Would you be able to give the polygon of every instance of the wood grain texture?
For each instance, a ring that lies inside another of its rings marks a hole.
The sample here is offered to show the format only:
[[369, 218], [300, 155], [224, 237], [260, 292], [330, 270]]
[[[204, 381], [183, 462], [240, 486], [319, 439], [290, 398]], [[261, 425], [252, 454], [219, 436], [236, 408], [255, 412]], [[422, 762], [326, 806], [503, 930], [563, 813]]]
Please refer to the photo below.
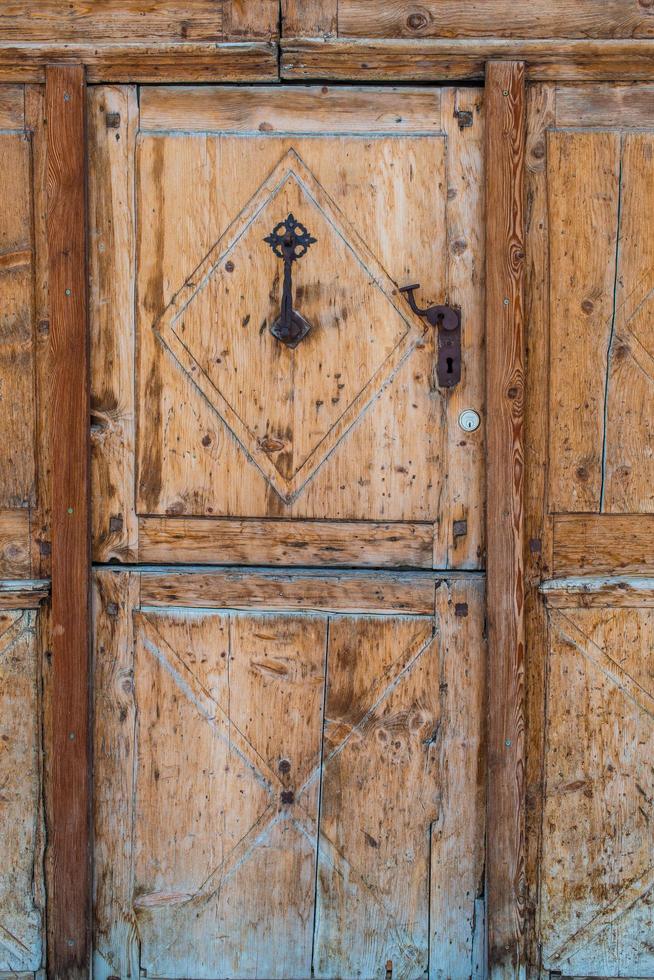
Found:
[[525, 901], [524, 750], [524, 535], [523, 528], [524, 440], [524, 316], [523, 303], [525, 244], [524, 237], [525, 100], [524, 67], [521, 63], [495, 62], [488, 65], [486, 87], [486, 206], [487, 477], [488, 483], [487, 505], [488, 715], [489, 722], [487, 902], [488, 914], [489, 971], [492, 977], [519, 977], [523, 962]]
[[47, 221], [52, 354], [51, 409], [56, 422], [52, 430], [52, 706], [52, 743], [49, 845], [49, 964], [56, 980], [80, 980], [88, 971], [89, 849], [89, 751], [88, 702], [89, 662], [89, 386], [86, 287], [85, 124], [86, 93], [82, 66], [49, 66], [46, 79], [46, 111], [48, 122], [48, 210]]
[[526, 655], [526, 806], [527, 961], [534, 970], [538, 967], [540, 954], [536, 925], [540, 853], [542, 766], [544, 746], [544, 707], [546, 680], [547, 624], [544, 606], [538, 590], [541, 581], [551, 575], [551, 519], [548, 515], [547, 492], [548, 483], [549, 415], [544, 406], [542, 396], [543, 379], [549, 377], [549, 239], [547, 185], [547, 130], [554, 125], [557, 92], [554, 85], [536, 83], [528, 88], [527, 99], [526, 183], [525, 367], [526, 371], [525, 430], [525, 619]]
[[481, 4], [468, 0], [422, 0], [419, 4], [405, 0], [338, 0], [338, 33], [340, 37], [439, 38], [483, 37], [546, 38], [631, 38], [654, 36], [654, 19], [649, 5], [629, 0], [551, 0], [545, 5], [535, 5], [529, 0], [486, 0]]
[[0, 510], [0, 578], [16, 578], [29, 577], [31, 573], [30, 546], [30, 519], [29, 510]]
[[89, 179], [89, 310], [91, 357], [91, 402], [92, 422], [91, 445], [92, 533], [93, 558], [97, 561], [135, 561], [138, 547], [138, 528], [133, 504], [135, 491], [134, 458], [136, 422], [133, 385], [135, 292], [133, 274], [135, 255], [135, 235], [133, 201], [135, 147], [139, 117], [136, 88], [131, 87], [101, 86], [90, 89], [88, 109]]
[[37, 609], [42, 601], [50, 595], [50, 584], [49, 580], [19, 579], [12, 580], [4, 579], [0, 582], [0, 607], [4, 609]]
[[585, 602], [563, 608], [550, 608], [550, 650], [548, 660], [547, 733], [539, 937], [542, 944], [544, 969], [575, 975], [646, 977], [654, 971], [651, 937], [654, 929], [651, 821], [654, 786], [651, 761], [654, 744], [654, 700], [651, 659], [654, 619], [652, 583], [649, 579], [649, 596], [640, 607], [632, 600], [632, 608], [624, 608], [620, 594], [614, 606], [604, 589], [604, 608], [586, 608]]
[[139, 518], [138, 560], [145, 563], [250, 564], [349, 566], [398, 568], [403, 567], [432, 568], [433, 527], [429, 524], [383, 524], [371, 522], [277, 521], [246, 521], [223, 519]]
[[273, 610], [307, 610], [373, 613], [383, 615], [403, 612], [428, 615], [433, 611], [435, 581], [433, 574], [383, 571], [376, 573], [363, 572], [311, 571], [288, 572], [265, 569], [250, 568], [234, 570], [189, 570], [183, 573], [174, 570], [146, 571], [141, 576], [141, 601], [144, 606], [165, 606], [172, 605], [214, 608], [238, 608], [255, 606]]
[[637, 576], [621, 575], [611, 576], [582, 576], [553, 579], [543, 583], [540, 590], [546, 604], [554, 608], [608, 607], [612, 608], [651, 607], [654, 603], [654, 576], [650, 575]]
[[[393, 521], [436, 521], [445, 481], [445, 397], [433, 379], [435, 334], [411, 312], [395, 286], [407, 280], [423, 282], [425, 297], [445, 297], [445, 254], [431, 244], [446, 237], [445, 139], [441, 136], [360, 138], [345, 136], [298, 137], [144, 134], [138, 145], [138, 461], [137, 510], [144, 515], [247, 517]], [[288, 212], [301, 217], [317, 241], [294, 271], [296, 302], [313, 329], [296, 350], [288, 350], [267, 329], [280, 313], [280, 261], [261, 241]], [[405, 209], [412, 211], [420, 224], [409, 233]], [[399, 248], [411, 233], [411, 248]], [[190, 166], [198, 179], [186, 180]], [[196, 232], [188, 238], [189, 220]]]
[[246, 35], [251, 39], [262, 37], [271, 38], [277, 33], [277, 3], [273, 0], [256, 0], [246, 3], [242, 0], [159, 0], [155, 3], [138, 0], [104, 0], [100, 3], [88, 3], [83, 0], [74, 0], [63, 6], [55, 0], [7, 0], [0, 12], [0, 37], [6, 41], [58, 42], [79, 41], [95, 43], [110, 40], [119, 41], [128, 38], [145, 42], [179, 40], [217, 42]]
[[434, 566], [438, 567], [439, 555], [447, 548], [447, 568], [473, 569], [483, 567], [485, 551], [485, 530], [484, 513], [486, 460], [484, 424], [474, 432], [462, 432], [458, 420], [462, 410], [472, 408], [485, 419], [485, 324], [484, 320], [485, 278], [485, 237], [484, 232], [485, 200], [484, 171], [485, 117], [482, 91], [470, 88], [444, 90], [442, 98], [443, 127], [447, 135], [446, 274], [447, 300], [462, 309], [462, 383], [446, 393], [447, 445], [447, 476], [446, 491], [441, 498], [441, 518], [437, 528], [434, 553]]
[[277, 44], [265, 41], [212, 43], [208, 42], [177, 42], [101, 41], [95, 44], [85, 41], [56, 42], [51, 39], [41, 42], [0, 41], [0, 81], [43, 83], [47, 64], [82, 62], [86, 68], [86, 76], [89, 83], [218, 82], [256, 82], [277, 80]]
[[551, 367], [550, 380], [550, 507], [556, 512], [599, 510], [602, 491], [602, 464], [607, 354], [612, 338], [620, 184], [620, 136], [613, 133], [550, 133], [548, 143], [548, 184], [550, 207], [550, 308], [556, 315], [551, 317], [550, 330]]
[[25, 104], [25, 126], [31, 134], [32, 158], [34, 266], [33, 292], [34, 301], [36, 381], [36, 442], [35, 449], [37, 461], [36, 484], [36, 504], [30, 511], [31, 554], [33, 574], [48, 578], [51, 568], [51, 435], [52, 418], [50, 401], [51, 365], [52, 353], [51, 349], [48, 286], [49, 265], [48, 257], [47, 212], [47, 125], [45, 117], [45, 86], [27, 85], [24, 90]]
[[0, 458], [0, 508], [27, 507], [35, 503], [35, 422], [34, 386], [33, 257], [31, 169], [30, 140], [21, 132], [0, 134], [0, 169], [3, 174], [0, 204], [0, 442], [4, 448]]
[[[95, 802], [96, 884], [94, 974], [100, 980], [145, 968], [153, 976], [226, 976], [289, 978], [384, 975], [392, 962], [394, 976], [409, 978], [429, 973], [439, 980], [479, 977], [478, 948], [483, 921], [478, 900], [484, 859], [483, 700], [484, 696], [483, 581], [480, 576], [455, 576], [446, 582], [431, 573], [431, 611], [416, 615], [400, 610], [381, 616], [364, 611], [299, 611], [291, 595], [273, 611], [255, 587], [241, 610], [180, 607], [172, 593], [173, 605], [147, 606], [147, 573], [103, 569], [95, 573], [95, 766], [100, 792]], [[375, 590], [374, 577], [357, 572], [341, 582], [341, 592]], [[176, 571], [177, 579], [196, 577], [198, 595], [207, 587], [205, 573]], [[306, 576], [296, 575], [299, 591], [306, 587]], [[180, 792], [189, 804], [179, 807]]]
[[216, 131], [254, 134], [267, 133], [433, 133], [441, 130], [441, 92], [436, 89], [305, 86], [295, 88], [247, 87], [236, 89], [225, 86], [186, 88], [167, 86], [146, 88], [140, 92], [140, 123], [142, 131]]
[[607, 574], [646, 574], [654, 569], [654, 515], [612, 515], [581, 514], [577, 515], [554, 515], [552, 574], [558, 577], [565, 576]]
[[44, 841], [41, 784], [42, 758], [40, 678], [35, 611], [2, 611], [2, 593], [0, 593], [0, 775], [0, 813], [2, 824], [0, 839], [0, 860], [2, 868], [0, 879], [0, 970], [1, 976], [14, 976], [19, 972], [38, 971], [45, 965], [44, 912], [45, 898], [41, 873]]
[[19, 129], [23, 129], [25, 121], [25, 104], [24, 91], [22, 86], [15, 86], [5, 85], [0, 87], [0, 129], [4, 130]]
[[282, 37], [332, 37], [337, 35], [338, 9], [338, 0], [281, 0]]
[[641, 129], [654, 127], [654, 86], [646, 83], [577, 85], [557, 85], [556, 102], [556, 126], [564, 128], [599, 127], [621, 130], [631, 128]]
[[636, 80], [651, 81], [654, 77], [654, 43], [649, 40], [517, 40], [495, 39], [438, 40], [432, 39], [328, 39], [302, 38], [282, 41], [281, 77], [291, 79], [346, 81], [417, 81], [482, 80], [488, 60], [520, 60], [525, 62], [526, 77], [532, 81], [627, 81]]

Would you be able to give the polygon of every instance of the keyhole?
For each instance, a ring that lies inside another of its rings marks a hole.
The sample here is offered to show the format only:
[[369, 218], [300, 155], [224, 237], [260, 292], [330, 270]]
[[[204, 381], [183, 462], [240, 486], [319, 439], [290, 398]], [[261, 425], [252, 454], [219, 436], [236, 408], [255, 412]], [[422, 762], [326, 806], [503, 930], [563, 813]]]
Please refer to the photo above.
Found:
[[446, 361], [447, 365], [447, 369], [446, 373], [450, 376], [453, 372], [453, 358], [447, 356]]

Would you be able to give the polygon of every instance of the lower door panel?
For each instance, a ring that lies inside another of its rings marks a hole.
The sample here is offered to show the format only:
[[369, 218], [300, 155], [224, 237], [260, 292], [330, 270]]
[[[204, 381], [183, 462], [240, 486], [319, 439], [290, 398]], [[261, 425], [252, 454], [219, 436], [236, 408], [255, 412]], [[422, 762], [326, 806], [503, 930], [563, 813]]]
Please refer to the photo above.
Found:
[[95, 977], [210, 978], [459, 978], [480, 974], [483, 933], [484, 758], [482, 736], [484, 681], [483, 580], [475, 574], [443, 578], [430, 573], [293, 573], [205, 569], [201, 571], [98, 571], [95, 580]]

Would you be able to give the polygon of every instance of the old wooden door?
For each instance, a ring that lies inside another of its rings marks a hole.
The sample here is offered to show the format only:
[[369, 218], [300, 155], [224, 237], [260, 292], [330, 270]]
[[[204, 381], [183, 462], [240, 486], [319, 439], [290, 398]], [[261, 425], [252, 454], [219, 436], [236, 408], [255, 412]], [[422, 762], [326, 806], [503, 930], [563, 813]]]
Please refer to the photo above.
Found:
[[[99, 569], [95, 577], [95, 824], [94, 963], [95, 977], [466, 978], [479, 973], [483, 959], [484, 765], [483, 427], [467, 432], [457, 421], [463, 408], [483, 415], [482, 93], [476, 89], [269, 89], [96, 87], [89, 96], [94, 560], [139, 567]], [[398, 287], [420, 282], [419, 301], [459, 304], [463, 318], [463, 371], [458, 387], [439, 386], [437, 332], [411, 310]], [[295, 348], [271, 333], [281, 308], [285, 266], [265, 239], [292, 214], [313, 239], [291, 267], [294, 306], [311, 328]]]
[[538, 544], [533, 559], [541, 568], [546, 609], [534, 604], [528, 630], [530, 649], [530, 818], [533, 822], [531, 863], [535, 910], [533, 966], [549, 976], [654, 977], [654, 879], [652, 826], [654, 718], [652, 534], [654, 529], [654, 459], [652, 448], [654, 405], [654, 231], [650, 217], [654, 181], [654, 117], [651, 87], [540, 85], [532, 89], [529, 111], [530, 266], [533, 270], [530, 363], [532, 386], [549, 373], [549, 420], [534, 402], [527, 437], [533, 458], [528, 501], [529, 536]]

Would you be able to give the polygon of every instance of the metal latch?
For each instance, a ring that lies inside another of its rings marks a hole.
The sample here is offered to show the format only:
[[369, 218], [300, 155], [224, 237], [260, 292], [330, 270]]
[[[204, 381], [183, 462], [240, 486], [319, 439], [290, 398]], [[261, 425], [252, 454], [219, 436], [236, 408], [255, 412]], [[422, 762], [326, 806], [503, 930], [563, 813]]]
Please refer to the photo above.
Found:
[[426, 319], [431, 326], [438, 328], [438, 350], [437, 373], [438, 382], [441, 387], [451, 388], [457, 385], [461, 378], [461, 312], [459, 308], [447, 305], [436, 305], [423, 309], [417, 306], [414, 295], [414, 291], [420, 288], [420, 284], [412, 284], [400, 288], [400, 292], [404, 293], [411, 308], [416, 314]]

